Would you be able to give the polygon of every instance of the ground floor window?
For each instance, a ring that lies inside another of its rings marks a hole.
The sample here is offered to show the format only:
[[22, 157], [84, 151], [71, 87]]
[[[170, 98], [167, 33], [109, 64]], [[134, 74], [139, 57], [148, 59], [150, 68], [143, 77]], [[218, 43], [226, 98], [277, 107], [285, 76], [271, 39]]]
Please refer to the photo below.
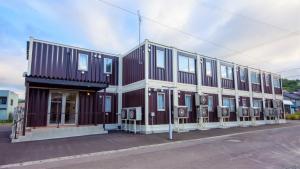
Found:
[[185, 106], [187, 106], [188, 110], [188, 111], [192, 111], [192, 96], [190, 95], [185, 95]]
[[111, 96], [106, 96], [105, 101], [105, 112], [111, 112], [111, 107], [112, 103], [111, 105], [112, 100]]
[[163, 93], [158, 93], [157, 96], [157, 110], [160, 111], [165, 111], [165, 94]]
[[230, 108], [230, 112], [235, 112], [235, 102], [234, 98], [223, 97], [223, 106], [226, 106]]

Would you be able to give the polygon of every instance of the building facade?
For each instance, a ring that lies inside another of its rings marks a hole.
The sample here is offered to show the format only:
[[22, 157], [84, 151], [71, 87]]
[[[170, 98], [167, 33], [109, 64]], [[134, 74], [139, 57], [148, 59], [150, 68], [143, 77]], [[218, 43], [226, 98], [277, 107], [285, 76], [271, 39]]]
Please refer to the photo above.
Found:
[[7, 90], [0, 90], [0, 120], [8, 120], [9, 118], [9, 114], [11, 114], [15, 111], [14, 110], [18, 105], [18, 95], [15, 93], [11, 91]]
[[264, 107], [272, 107], [272, 100], [282, 100], [282, 90], [281, 77], [276, 74], [252, 68], [190, 52], [146, 40], [140, 45], [123, 55], [116, 55], [34, 39], [30, 39], [27, 46], [28, 71], [25, 78], [26, 86], [26, 127], [44, 127], [58, 124], [79, 126], [86, 125], [102, 125], [107, 129], [115, 129], [122, 126], [121, 113], [122, 108], [133, 107], [141, 107], [142, 117], [139, 126], [142, 133], [162, 132], [167, 131], [167, 125], [169, 121], [169, 109], [173, 110], [175, 106], [186, 105], [190, 114], [186, 124], [187, 129], [197, 129], [197, 121], [195, 99], [195, 94], [207, 94], [209, 109], [209, 126], [218, 128], [219, 120], [217, 114], [217, 106], [230, 106], [230, 115], [229, 122], [232, 126], [237, 125], [240, 120], [237, 115], [238, 106], [261, 107], [261, 114], [260, 119], [261, 123], [266, 123], [266, 118], [263, 114]]

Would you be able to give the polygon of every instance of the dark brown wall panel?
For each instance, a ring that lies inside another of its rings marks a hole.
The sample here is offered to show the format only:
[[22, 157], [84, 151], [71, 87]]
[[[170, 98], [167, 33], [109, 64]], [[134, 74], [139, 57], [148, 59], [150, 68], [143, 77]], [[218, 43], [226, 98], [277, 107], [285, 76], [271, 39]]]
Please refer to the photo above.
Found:
[[134, 50], [127, 55], [123, 57], [123, 85], [125, 85], [139, 81], [145, 79], [145, 47], [144, 45]]
[[250, 98], [248, 97], [244, 97], [240, 96], [239, 99], [239, 106], [243, 106], [243, 100], [246, 100], [246, 106], [249, 107], [250, 107]]
[[249, 81], [248, 74], [248, 70], [249, 69], [245, 68], [245, 81], [242, 81], [240, 77], [240, 72], [241, 68], [239, 66], [237, 69], [237, 77], [238, 89], [241, 90], [245, 91], [249, 91]]
[[[110, 56], [101, 54], [101, 59], [99, 53], [92, 52], [88, 51], [80, 50], [76, 48], [67, 47], [45, 43], [37, 42], [33, 42], [33, 46], [31, 68], [30, 76], [43, 78], [69, 80], [89, 82], [102, 83], [108, 80], [109, 84], [114, 85], [118, 85], [118, 57]], [[83, 73], [78, 68], [78, 53], [84, 53], [88, 55], [88, 70]], [[104, 74], [104, 64], [103, 62], [104, 58], [112, 58], [113, 62], [112, 68], [113, 66], [112, 74]]]
[[[172, 60], [173, 56], [172, 54], [172, 50], [167, 48], [158, 47], [154, 45], [150, 45], [149, 60], [149, 79], [159, 80], [166, 81], [173, 81], [172, 70], [173, 72]], [[160, 68], [156, 66], [156, 49], [163, 50], [165, 54], [165, 68]]]
[[[152, 111], [153, 112], [155, 113], [155, 117], [153, 117], [153, 123], [154, 125], [159, 124], [168, 124], [169, 120], [169, 105], [168, 92], [167, 90], [161, 91], [156, 91], [153, 90], [149, 91], [149, 122], [150, 126], [152, 123], [152, 119], [150, 115]], [[158, 111], [157, 108], [157, 93], [160, 92], [161, 92], [165, 94], [165, 110], [163, 111]], [[173, 105], [171, 101], [171, 107], [173, 107]], [[170, 99], [172, 100], [172, 98]], [[173, 120], [173, 117], [172, 118]]]
[[180, 91], [180, 93], [178, 93], [178, 105], [180, 105], [184, 106], [185, 104], [185, 95], [190, 95], [192, 98], [192, 111], [189, 112], [189, 116], [188, 123], [196, 123], [197, 119], [196, 109], [195, 102], [195, 94], [194, 92], [190, 92]]
[[186, 72], [178, 71], [178, 82], [181, 83], [192, 84], [196, 85], [197, 83], [196, 73], [190, 73]]
[[260, 92], [258, 93], [262, 92], [261, 85], [262, 84], [256, 84], [252, 83], [252, 91], [255, 92]]
[[234, 89], [234, 80], [227, 79], [223, 79], [222, 77], [221, 82], [221, 84], [222, 88], [229, 89]]
[[47, 118], [48, 102], [49, 90], [45, 89], [42, 89], [30, 88], [29, 91], [28, 109], [27, 118], [27, 126], [30, 127], [46, 126], [47, 124]]
[[[202, 72], [201, 70], [202, 76], [202, 85], [205, 86], [217, 87], [218, 86], [217, 69], [217, 62], [215, 60], [211, 60], [206, 58], [203, 58], [202, 67]], [[212, 72], [212, 76], [207, 76], [206, 73], [206, 60], [211, 61]]]
[[274, 88], [275, 95], [276, 94], [282, 94], [282, 89], [280, 88]]
[[145, 124], [145, 89], [138, 89], [140, 90], [136, 90], [128, 92], [122, 94], [122, 106], [123, 108], [132, 107], [142, 107], [142, 124]]

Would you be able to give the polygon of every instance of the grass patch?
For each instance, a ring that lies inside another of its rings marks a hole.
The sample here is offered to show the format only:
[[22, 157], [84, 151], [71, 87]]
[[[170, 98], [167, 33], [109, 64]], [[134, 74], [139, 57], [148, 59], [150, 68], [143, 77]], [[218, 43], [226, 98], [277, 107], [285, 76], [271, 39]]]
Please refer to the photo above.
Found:
[[300, 120], [300, 112], [295, 112], [297, 113], [291, 114], [286, 115], [286, 119], [289, 120]]

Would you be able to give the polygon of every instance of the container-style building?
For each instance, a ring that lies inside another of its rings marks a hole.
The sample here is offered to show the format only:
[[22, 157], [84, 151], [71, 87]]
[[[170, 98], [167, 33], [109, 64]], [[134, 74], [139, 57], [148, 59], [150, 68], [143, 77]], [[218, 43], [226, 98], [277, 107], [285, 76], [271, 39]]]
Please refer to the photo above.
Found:
[[[187, 107], [189, 116], [184, 127], [189, 130], [197, 129], [197, 118], [195, 96], [204, 94], [208, 95], [208, 102], [209, 120], [206, 127], [213, 128], [219, 127], [220, 123], [217, 110], [218, 106], [229, 106], [230, 114], [229, 120], [225, 123], [229, 126], [238, 126], [241, 119], [237, 114], [238, 107], [242, 106], [253, 107], [260, 107], [260, 116], [256, 124], [266, 124], [270, 122], [263, 112], [264, 108], [273, 107], [273, 100], [282, 100], [282, 87], [280, 75], [222, 60], [152, 42], [147, 40], [124, 55], [117, 55], [30, 38], [27, 44], [28, 71], [25, 76], [26, 92], [25, 117], [26, 121], [23, 132], [26, 136], [26, 131], [32, 132], [41, 128], [54, 128], [58, 127], [62, 130], [66, 128], [75, 128], [86, 127], [86, 134], [93, 134], [88, 132], [88, 127], [97, 127], [102, 130], [119, 129], [123, 127], [121, 115], [122, 108], [135, 107], [141, 107], [142, 118], [138, 123], [138, 129], [143, 133], [164, 132], [168, 131], [169, 109], [174, 113], [174, 107], [183, 105]], [[133, 123], [128, 122], [126, 127], [130, 128]]]

